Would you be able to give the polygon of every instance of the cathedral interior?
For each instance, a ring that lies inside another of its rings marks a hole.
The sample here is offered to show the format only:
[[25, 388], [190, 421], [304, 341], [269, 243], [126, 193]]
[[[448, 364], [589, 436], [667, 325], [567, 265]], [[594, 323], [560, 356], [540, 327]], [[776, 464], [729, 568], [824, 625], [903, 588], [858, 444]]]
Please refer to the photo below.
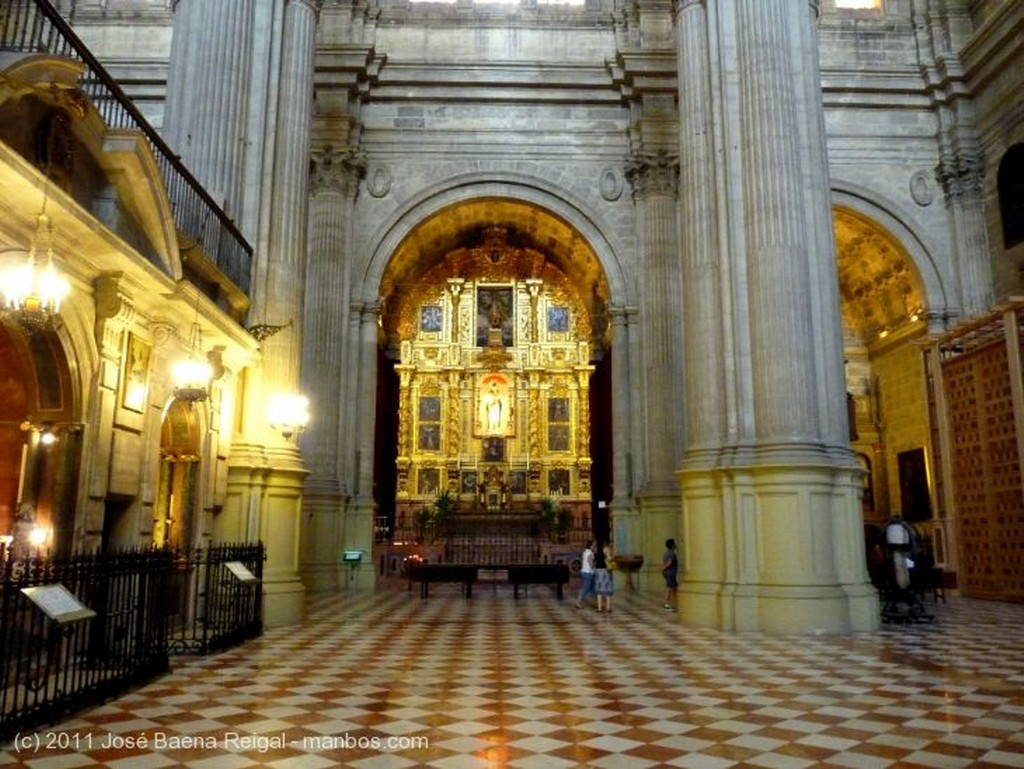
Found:
[[569, 564], [574, 579], [581, 547], [592, 537], [614, 548], [637, 595], [661, 602], [664, 541], [679, 542], [678, 626], [730, 633], [837, 635], [878, 632], [886, 611], [878, 590], [890, 566], [886, 527], [894, 519], [911, 524], [919, 574], [944, 596], [1000, 606], [1024, 599], [1024, 87], [1024, 4], [991, 0], [583, 0], [579, 2], [441, 0], [3, 0], [0, 9], [0, 539], [5, 559], [258, 541], [267, 548], [261, 595], [267, 628], [298, 626], [318, 600], [391, 589], [412, 561]]
[[[7, 264], [54, 265], [68, 285], [61, 305], [29, 327], [18, 294], [4, 295], [0, 527], [12, 536], [21, 510], [53, 553], [154, 543], [188, 547], [223, 539], [267, 541], [280, 602], [346, 583], [338, 552], [362, 550], [359, 584], [372, 585], [392, 544], [425, 545], [424, 518], [443, 494], [462, 523], [501, 515], [524, 528], [545, 501], [567, 518], [571, 546], [592, 534], [652, 563], [664, 538], [679, 537], [702, 622], [737, 627], [735, 615], [768, 610], [723, 597], [743, 582], [775, 588], [840, 585], [834, 629], [857, 627], [872, 610], [858, 543], [896, 514], [913, 523], [949, 587], [992, 599], [1021, 596], [1019, 330], [1022, 147], [1016, 141], [1013, 14], [1003, 3], [814, 2], [800, 18], [761, 18], [743, 3], [495, 4], [292, 2], [270, 9], [202, 9], [199, 2], [81, 1], [5, 5], [3, 61], [3, 245]], [[790, 83], [762, 82], [758, 61], [718, 50], [732, 20], [751, 12], [750, 40], [814, 53], [812, 64], [785, 62]], [[267, 409], [302, 394], [309, 424], [275, 424]], [[185, 386], [175, 378], [180, 357], [206, 363], [205, 380]], [[831, 550], [824, 562], [789, 565], [802, 548]], [[761, 103], [762, 88], [783, 88], [789, 102]], [[811, 104], [794, 90], [801, 76], [815, 84]], [[831, 485], [831, 512], [814, 507]], [[784, 540], [768, 531], [807, 531]]]

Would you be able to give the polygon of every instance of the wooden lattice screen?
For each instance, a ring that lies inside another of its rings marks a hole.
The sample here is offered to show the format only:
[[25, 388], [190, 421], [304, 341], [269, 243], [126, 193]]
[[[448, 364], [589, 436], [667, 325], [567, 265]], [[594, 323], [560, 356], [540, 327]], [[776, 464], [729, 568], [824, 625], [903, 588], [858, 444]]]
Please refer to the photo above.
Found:
[[959, 585], [965, 595], [981, 598], [1024, 601], [1024, 477], [1021, 466], [1024, 443], [1024, 380], [1021, 373], [1024, 348], [1021, 343], [1021, 325], [1024, 321], [1024, 307], [1015, 305], [940, 338], [932, 350], [941, 368], [941, 382], [931, 381], [932, 386], [941, 387], [943, 397], [931, 398], [933, 423], [944, 424], [943, 438], [935, 442], [936, 466], [945, 468], [950, 477], [945, 499], [955, 523], [959, 568]]

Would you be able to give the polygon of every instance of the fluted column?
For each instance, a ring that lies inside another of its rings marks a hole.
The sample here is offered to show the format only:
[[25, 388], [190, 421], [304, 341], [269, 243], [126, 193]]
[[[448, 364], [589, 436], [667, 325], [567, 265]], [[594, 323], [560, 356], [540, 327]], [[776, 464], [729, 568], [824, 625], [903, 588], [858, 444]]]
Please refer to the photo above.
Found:
[[359, 182], [365, 172], [365, 157], [359, 151], [326, 149], [315, 155], [311, 169], [310, 239], [306, 272], [306, 294], [303, 325], [306, 342], [303, 347], [302, 372], [303, 391], [309, 395], [317, 417], [303, 436], [302, 443], [311, 475], [306, 483], [308, 489], [331, 493], [341, 491], [345, 481], [340, 473], [339, 436], [344, 427], [341, 423], [342, 399], [341, 391], [343, 356], [348, 329], [350, 270], [351, 213]]
[[164, 125], [164, 135], [170, 146], [179, 153], [184, 163], [230, 216], [236, 217], [240, 211], [244, 178], [243, 161], [252, 61], [254, 3], [232, 0], [178, 0], [175, 11]]
[[293, 326], [288, 332], [275, 335], [263, 343], [264, 382], [272, 390], [295, 392], [299, 390], [303, 334], [302, 328], [306, 254], [308, 199], [312, 112], [313, 67], [317, 3], [310, 0], [288, 0], [285, 12], [273, 176], [268, 250], [264, 257], [267, 265], [265, 290], [255, 298], [263, 304], [254, 314], [269, 323], [278, 324], [292, 320]]
[[936, 172], [942, 187], [953, 236], [954, 251], [953, 255], [960, 292], [961, 307], [964, 317], [972, 317], [988, 311], [993, 301], [993, 291], [983, 194], [984, 163], [980, 151], [967, 149], [951, 149], [942, 155]]
[[343, 359], [348, 329], [350, 243], [352, 207], [365, 166], [363, 154], [352, 149], [341, 151], [329, 147], [314, 153], [310, 176], [311, 188], [309, 242], [306, 271], [306, 295], [303, 326], [306, 340], [303, 351], [302, 390], [311, 398], [311, 412], [316, 415], [302, 437], [302, 447], [310, 472], [305, 484], [303, 508], [306, 523], [302, 530], [301, 560], [303, 583], [312, 590], [336, 588], [347, 575], [340, 573], [337, 554], [341, 550], [342, 522], [347, 494], [340, 450], [340, 437], [346, 429], [342, 416]]
[[721, 362], [729, 352], [724, 342], [721, 302], [721, 271], [717, 231], [716, 184], [711, 81], [707, 12], [702, 0], [682, 0], [677, 14], [679, 81], [687, 86], [680, 89], [679, 119], [680, 123], [679, 198], [681, 218], [682, 285], [685, 349], [686, 450], [688, 454], [721, 446], [725, 439], [725, 378]]
[[646, 477], [641, 493], [674, 494], [676, 490], [675, 474], [679, 457], [679, 436], [682, 431], [680, 403], [682, 399], [680, 354], [682, 329], [678, 315], [672, 311], [680, 295], [675, 195], [678, 169], [676, 158], [665, 153], [634, 156], [627, 168], [627, 175], [632, 183], [638, 211], [638, 232], [640, 263], [639, 322], [641, 334], [641, 368], [646, 412], [643, 416], [646, 439]]
[[[265, 267], [254, 293], [253, 317], [273, 325], [291, 323], [291, 327], [264, 340], [262, 344], [262, 386], [263, 404], [274, 393], [295, 393], [299, 391], [302, 351], [312, 110], [313, 60], [318, 3], [311, 0], [287, 0], [284, 13], [274, 141], [274, 153], [267, 247], [261, 256]], [[264, 454], [269, 467], [265, 479], [260, 521], [261, 538], [267, 543], [267, 563], [264, 572], [265, 613], [267, 626], [291, 624], [303, 618], [305, 585], [299, 579], [300, 530], [304, 483], [307, 471], [295, 442], [268, 429]]]
[[740, 140], [744, 150], [743, 191], [751, 347], [756, 435], [762, 441], [809, 441], [817, 436], [816, 413], [807, 406], [815, 403], [813, 358], [806, 342], [814, 336], [809, 303], [810, 283], [806, 268], [808, 257], [801, 204], [801, 152], [797, 128], [800, 118], [794, 86], [800, 79], [792, 64], [793, 30], [788, 9], [793, 0], [738, 0], [737, 5]]
[[872, 629], [879, 623], [877, 596], [866, 575], [859, 501], [859, 472], [839, 423], [846, 404], [842, 392], [842, 353], [824, 139], [814, 0], [679, 0], [681, 216], [690, 444], [679, 476], [683, 498], [683, 581], [679, 593], [682, 621], [732, 629], [777, 632], [837, 632]]

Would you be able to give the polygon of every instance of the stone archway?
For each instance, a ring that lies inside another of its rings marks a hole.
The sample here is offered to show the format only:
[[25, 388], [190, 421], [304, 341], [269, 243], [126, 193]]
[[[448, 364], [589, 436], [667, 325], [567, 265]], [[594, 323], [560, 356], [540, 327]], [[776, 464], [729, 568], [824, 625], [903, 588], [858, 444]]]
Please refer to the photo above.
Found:
[[[448, 205], [417, 222], [396, 247], [381, 278], [383, 348], [387, 354], [378, 371], [379, 393], [377, 422], [392, 428], [378, 431], [375, 487], [383, 510], [395, 510], [390, 489], [397, 491], [400, 523], [407, 517], [402, 508], [424, 504], [426, 491], [454, 490], [463, 508], [524, 509], [550, 495], [564, 494], [563, 504], [590, 534], [593, 499], [608, 497], [610, 456], [591, 456], [591, 424], [610, 425], [610, 414], [593, 415], [592, 402], [606, 409], [611, 399], [590, 392], [591, 375], [608, 355], [611, 341], [607, 321], [609, 281], [589, 241], [565, 220], [531, 201], [489, 196]], [[484, 397], [501, 398], [511, 417], [501, 419], [501, 437], [483, 437], [480, 415]], [[506, 387], [496, 394], [480, 390], [487, 376], [501, 376]], [[611, 439], [596, 441], [606, 451]], [[397, 455], [397, 472], [388, 472]], [[397, 422], [387, 412], [398, 408]]]
[[199, 461], [201, 454], [201, 437], [200, 420], [195, 405], [174, 399], [167, 408], [161, 425], [160, 442], [160, 465], [157, 494], [154, 506], [152, 541], [154, 545], [189, 550], [194, 543], [195, 517]]
[[[834, 214], [848, 391], [853, 397], [853, 448], [869, 475], [864, 486], [872, 492], [861, 501], [867, 532], [882, 525], [897, 512], [916, 525], [926, 542], [931, 539], [933, 530], [944, 525], [932, 517], [929, 493], [934, 494], [936, 468], [931, 466], [932, 436], [929, 426], [925, 365], [920, 341], [928, 335], [928, 317], [934, 313], [928, 294], [928, 282], [904, 242], [879, 221], [859, 210], [837, 205]], [[925, 483], [930, 487], [922, 497], [921, 489], [910, 489], [909, 485]], [[935, 303], [942, 309], [942, 297]]]
[[16, 530], [38, 529], [40, 547], [54, 554], [70, 553], [73, 538], [75, 481], [80, 450], [80, 429], [74, 418], [76, 407], [69, 366], [60, 338], [52, 328], [39, 329], [29, 333], [14, 324], [0, 324], [0, 535], [12, 535]]

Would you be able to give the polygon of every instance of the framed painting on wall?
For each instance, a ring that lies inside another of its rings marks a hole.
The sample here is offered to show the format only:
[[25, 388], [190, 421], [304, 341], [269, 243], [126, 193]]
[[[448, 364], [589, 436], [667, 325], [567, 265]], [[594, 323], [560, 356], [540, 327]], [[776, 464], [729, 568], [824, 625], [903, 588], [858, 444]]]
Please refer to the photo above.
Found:
[[122, 396], [121, 405], [128, 410], [138, 413], [143, 413], [146, 402], [148, 389], [148, 380], [152, 348], [150, 344], [133, 333], [128, 333], [124, 362]]

